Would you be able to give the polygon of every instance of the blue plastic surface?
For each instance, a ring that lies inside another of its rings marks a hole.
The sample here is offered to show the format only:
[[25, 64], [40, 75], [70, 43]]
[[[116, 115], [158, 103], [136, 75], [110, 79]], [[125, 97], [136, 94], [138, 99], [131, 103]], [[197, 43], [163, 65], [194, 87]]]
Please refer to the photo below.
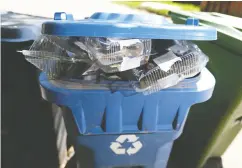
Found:
[[[172, 132], [161, 132], [163, 133], [147, 134], [135, 134], [141, 144], [142, 142], [142, 148], [135, 154], [131, 155], [126, 152], [126, 154], [117, 155], [110, 149], [110, 145], [120, 136], [118, 135], [113, 135], [107, 136], [103, 135], [97, 136], [86, 136], [78, 137], [76, 143], [78, 144], [77, 147], [76, 154], [78, 157], [78, 168], [117, 168], [125, 167], [130, 168], [134, 167], [135, 168], [139, 166], [143, 168], [166, 168], [167, 164], [173, 144], [175, 134]], [[123, 143], [121, 147], [127, 150], [135, 147], [129, 142], [127, 141]]]
[[[73, 15], [71, 14], [67, 14], [64, 12], [56, 12], [54, 15], [54, 20], [74, 20]], [[64, 19], [61, 17], [64, 16]]]
[[98, 13], [93, 15], [90, 19], [81, 20], [77, 21], [65, 20], [59, 20], [51, 21], [43, 23], [42, 28], [42, 33], [45, 34], [59, 36], [77, 36], [100, 37], [123, 38], [137, 38], [141, 39], [145, 38], [150, 39], [163, 39], [186, 40], [217, 40], [217, 32], [215, 28], [202, 26], [167, 24], [169, 23], [160, 24], [160, 22], [154, 23], [153, 21], [149, 22], [149, 19], [145, 19], [144, 15], [138, 16], [140, 15], [126, 14], [114, 14], [116, 13], [108, 14], [102, 14]]
[[[142, 166], [145, 168], [165, 168], [173, 145], [173, 141], [179, 137], [182, 132], [190, 107], [194, 104], [208, 100], [212, 95], [215, 84], [215, 80], [212, 74], [205, 68], [198, 77], [187, 79], [175, 86], [147, 96], [140, 93], [136, 95], [134, 90], [122, 89], [115, 91], [111, 91], [107, 89], [86, 89], [74, 87], [66, 84], [58, 85], [59, 81], [49, 81], [43, 72], [39, 78], [41, 88], [42, 96], [45, 100], [58, 105], [62, 110], [66, 121], [68, 133], [75, 145], [75, 150], [80, 167], [97, 168], [105, 168], [103, 167], [114, 168], [120, 166]], [[115, 142], [120, 135], [136, 135], [137, 141], [142, 142], [142, 147], [137, 153], [130, 155], [127, 150], [135, 147], [127, 139], [119, 148], [126, 148], [125, 154], [117, 154], [111, 149], [111, 145]], [[67, 117], [69, 115], [73, 116], [74, 121]], [[75, 134], [73, 130], [78, 129]]]
[[191, 25], [198, 26], [199, 24], [199, 19], [193, 18], [188, 18], [186, 21], [186, 25]]
[[140, 23], [149, 24], [147, 23], [156, 24], [170, 24], [166, 18], [162, 16], [158, 15], [150, 14], [127, 14], [109, 13], [101, 12], [97, 12], [90, 16], [89, 20], [90, 19], [108, 20], [119, 20], [121, 22], [131, 23], [131, 24], [136, 22]]
[[[132, 133], [140, 133], [155, 132], [175, 130], [179, 130], [189, 110], [190, 106], [207, 100], [211, 97], [215, 83], [215, 79], [209, 71], [205, 68], [197, 80], [192, 79], [187, 79], [175, 86], [150, 95], [145, 96], [141, 93], [137, 93], [133, 90], [123, 90], [113, 91], [101, 89], [73, 89], [66, 87], [59, 87], [48, 80], [44, 73], [42, 73], [39, 79], [42, 90], [42, 95], [47, 101], [67, 107], [71, 110], [75, 119], [80, 134], [109, 134]], [[177, 114], [179, 116], [174, 130], [172, 124]], [[106, 121], [105, 130], [101, 128], [103, 117]], [[138, 119], [142, 116], [141, 128], [138, 128]]]

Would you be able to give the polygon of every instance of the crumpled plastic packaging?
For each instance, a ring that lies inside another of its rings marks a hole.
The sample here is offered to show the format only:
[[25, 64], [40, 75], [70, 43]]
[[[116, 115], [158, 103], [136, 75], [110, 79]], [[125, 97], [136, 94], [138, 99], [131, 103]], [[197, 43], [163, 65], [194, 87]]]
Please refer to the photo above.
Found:
[[151, 51], [151, 40], [149, 39], [121, 39], [105, 38], [101, 38], [85, 37], [84, 39], [80, 40], [79, 45], [82, 49], [88, 52], [90, 57], [92, 61], [96, 63], [98, 67], [107, 73], [112, 73], [117, 72], [124, 71], [138, 67], [148, 62]]
[[186, 78], [194, 77], [204, 68], [209, 60], [207, 56], [194, 44], [189, 42], [183, 41], [177, 41], [176, 44], [168, 48], [166, 53], [156, 57], [149, 61], [149, 63], [144, 66], [133, 71], [139, 82], [139, 85], [133, 85], [137, 92], [142, 92], [145, 94], [150, 94], [175, 85]]
[[33, 43], [29, 50], [20, 51], [25, 55], [25, 59], [41, 70], [47, 74], [50, 79], [57, 79], [61, 77], [66, 78], [77, 77], [81, 77], [82, 73], [86, 71], [92, 64], [92, 63], [87, 53], [74, 45], [75, 38], [74, 38], [51, 36], [42, 35]]
[[89, 84], [93, 83], [105, 85], [105, 81], [108, 83], [107, 86], [111, 86], [112, 81], [126, 81], [127, 86], [132, 86], [136, 91], [147, 95], [175, 85], [186, 78], [194, 77], [205, 67], [209, 59], [198, 47], [198, 46], [189, 41], [177, 40], [161, 40], [139, 39], [116, 39], [104, 38], [82, 37], [61, 37], [45, 35], [41, 35], [33, 44], [30, 49], [21, 51], [25, 55], [25, 59], [47, 74], [50, 79], [60, 79], [65, 80], [76, 79], [89, 82]]

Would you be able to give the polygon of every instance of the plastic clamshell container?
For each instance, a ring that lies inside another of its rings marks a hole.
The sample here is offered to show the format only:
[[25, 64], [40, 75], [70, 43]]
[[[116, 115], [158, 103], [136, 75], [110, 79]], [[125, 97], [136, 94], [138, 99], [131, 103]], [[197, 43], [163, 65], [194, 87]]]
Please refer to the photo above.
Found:
[[[158, 91], [175, 85], [184, 79], [193, 77], [197, 75], [206, 65], [209, 59], [198, 47], [198, 46], [192, 43], [184, 41], [178, 41], [178, 44], [173, 45], [169, 49], [170, 51], [163, 55], [152, 60], [158, 65], [153, 68], [145, 72], [140, 73], [139, 78], [139, 82], [140, 82], [139, 86], [134, 84], [134, 88], [139, 92], [143, 92], [145, 94], [150, 94]], [[155, 66], [151, 63], [151, 67]]]
[[63, 77], [67, 78], [67, 77], [71, 78], [75, 76], [77, 77], [87, 70], [91, 65], [91, 61], [86, 53], [74, 44], [76, 40], [66, 37], [50, 36], [42, 35], [34, 41], [32, 45], [29, 50], [20, 51], [25, 55], [25, 59], [31, 63], [39, 69], [46, 73], [50, 79], [57, 79]]
[[[87, 51], [90, 57], [104, 72], [109, 73], [128, 70], [147, 63], [151, 50], [151, 39], [172, 39], [195, 40], [216, 40], [216, 30], [210, 27], [202, 27], [187, 21], [187, 25], [176, 25], [168, 23], [163, 17], [159, 17], [129, 14], [101, 13], [95, 13], [88, 19], [76, 21], [73, 18], [72, 14], [66, 14], [62, 12], [57, 12], [54, 17], [54, 21], [43, 23], [42, 28], [43, 38], [48, 39], [49, 37], [62, 38], [72, 38], [77, 39], [73, 44], [78, 45], [82, 49]], [[78, 67], [80, 60], [63, 56], [58, 53], [45, 53], [43, 57], [37, 53], [37, 56], [34, 52], [28, 54], [26, 58], [36, 66], [47, 73], [52, 78], [57, 78], [66, 74], [62, 72], [75, 64], [74, 72], [79, 69]], [[58, 42], [53, 43], [49, 38], [50, 43], [48, 44], [63, 54], [62, 50], [66, 49], [58, 46]], [[85, 67], [91, 67], [83, 63]], [[83, 52], [79, 51], [81, 56]], [[83, 72], [88, 68], [84, 68]]]
[[151, 51], [151, 40], [149, 39], [119, 39], [101, 38], [97, 38], [87, 37], [86, 36], [85, 41], [86, 48], [92, 59], [93, 60], [97, 63], [104, 72], [109, 73], [128, 70], [134, 68], [138, 67], [148, 62]]
[[[82, 43], [83, 49], [88, 51], [91, 59], [95, 61], [102, 70], [107, 73], [110, 73], [127, 70], [138, 67], [146, 63], [149, 59], [151, 47], [151, 39], [161, 39], [184, 40], [216, 40], [217, 36], [216, 29], [210, 27], [198, 26], [196, 21], [189, 19], [185, 25], [177, 25], [169, 23], [162, 17], [150, 15], [119, 14], [115, 13], [95, 13], [88, 19], [75, 21], [71, 15], [60, 12], [55, 14], [54, 21], [46, 22], [42, 26], [42, 33], [47, 36], [52, 36], [80, 38], [79, 43]], [[62, 15], [66, 15], [65, 20], [62, 20]], [[61, 66], [55, 66], [59, 68]]]

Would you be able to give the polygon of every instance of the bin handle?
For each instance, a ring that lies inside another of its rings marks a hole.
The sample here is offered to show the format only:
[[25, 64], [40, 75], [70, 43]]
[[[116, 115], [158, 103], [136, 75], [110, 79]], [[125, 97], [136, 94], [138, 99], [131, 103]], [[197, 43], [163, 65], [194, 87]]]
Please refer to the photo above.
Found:
[[191, 17], [189, 17], [188, 19], [187, 17], [186, 24], [187, 25], [199, 26], [199, 19]]
[[54, 15], [54, 20], [74, 20], [73, 15], [71, 14], [67, 14], [64, 12], [55, 12]]

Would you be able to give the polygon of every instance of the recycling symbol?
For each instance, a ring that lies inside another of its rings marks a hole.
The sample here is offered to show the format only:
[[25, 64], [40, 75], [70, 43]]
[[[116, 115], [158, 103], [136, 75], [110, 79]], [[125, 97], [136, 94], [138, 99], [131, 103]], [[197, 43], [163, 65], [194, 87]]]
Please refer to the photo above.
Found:
[[[132, 155], [137, 153], [142, 147], [143, 146], [141, 142], [137, 140], [140, 138], [135, 135], [130, 135], [130, 134], [128, 135], [121, 135], [117, 138], [115, 142], [111, 142], [110, 148], [115, 154], [120, 155], [125, 155], [127, 153], [128, 155]], [[128, 144], [129, 143], [132, 143], [132, 146], [127, 149], [123, 148], [122, 145], [127, 139]]]

